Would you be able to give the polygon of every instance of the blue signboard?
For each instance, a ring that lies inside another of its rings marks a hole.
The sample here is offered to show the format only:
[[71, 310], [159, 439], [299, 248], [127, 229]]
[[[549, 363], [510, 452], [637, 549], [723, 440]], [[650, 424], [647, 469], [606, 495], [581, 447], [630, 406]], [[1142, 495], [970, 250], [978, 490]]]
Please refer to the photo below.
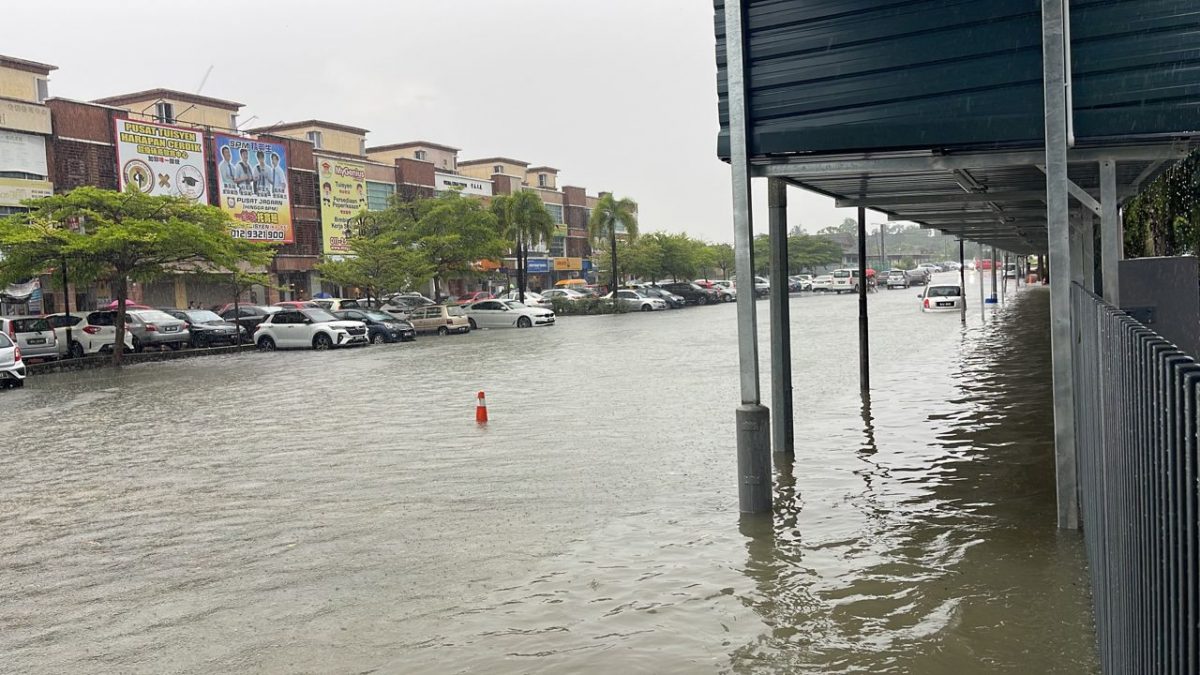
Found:
[[541, 274], [548, 273], [550, 269], [550, 262], [548, 258], [531, 258], [527, 260], [526, 272], [532, 274]]
[[592, 261], [587, 259], [582, 260], [582, 272], [586, 273], [592, 270], [593, 266]]

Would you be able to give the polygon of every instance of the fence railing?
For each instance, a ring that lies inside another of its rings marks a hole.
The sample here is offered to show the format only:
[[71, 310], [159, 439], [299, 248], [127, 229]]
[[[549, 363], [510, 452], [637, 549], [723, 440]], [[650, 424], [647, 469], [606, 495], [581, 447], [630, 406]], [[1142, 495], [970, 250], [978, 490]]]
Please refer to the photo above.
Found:
[[1099, 655], [1105, 673], [1146, 673], [1191, 674], [1200, 672], [1198, 572], [1197, 471], [1197, 425], [1200, 364], [1160, 336], [1080, 286], [1072, 287], [1079, 486], [1084, 533], [1090, 568]]

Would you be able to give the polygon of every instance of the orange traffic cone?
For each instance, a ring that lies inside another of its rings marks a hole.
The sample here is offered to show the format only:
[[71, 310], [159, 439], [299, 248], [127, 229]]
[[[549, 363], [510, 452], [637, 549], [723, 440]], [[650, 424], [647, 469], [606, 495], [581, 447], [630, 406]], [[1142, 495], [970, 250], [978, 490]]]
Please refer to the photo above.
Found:
[[479, 424], [486, 424], [488, 421], [488, 414], [484, 392], [480, 391], [477, 396], [476, 421]]

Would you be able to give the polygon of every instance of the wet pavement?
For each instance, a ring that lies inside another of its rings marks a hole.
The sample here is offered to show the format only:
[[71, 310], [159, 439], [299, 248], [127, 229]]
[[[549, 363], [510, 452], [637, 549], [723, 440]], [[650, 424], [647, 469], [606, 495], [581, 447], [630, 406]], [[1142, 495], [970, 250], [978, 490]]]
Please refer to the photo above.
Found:
[[[567, 317], [548, 329], [488, 331], [349, 352], [245, 354], [40, 377], [0, 398], [0, 671], [27, 673], [187, 672], [352, 673], [845, 673], [1095, 672], [1081, 539], [1055, 530], [1046, 288], [1024, 290], [995, 313], [982, 311], [971, 285], [966, 326], [959, 314], [921, 315], [913, 289], [872, 294], [873, 396], [866, 407], [858, 394], [856, 300], [806, 295], [792, 298], [797, 452], [794, 463], [777, 467], [776, 517], [738, 519], [732, 417], [737, 401], [735, 309], [731, 304], [646, 315]], [[474, 393], [487, 391], [492, 422], [482, 429], [474, 424]], [[759, 303], [765, 369], [767, 303]]]

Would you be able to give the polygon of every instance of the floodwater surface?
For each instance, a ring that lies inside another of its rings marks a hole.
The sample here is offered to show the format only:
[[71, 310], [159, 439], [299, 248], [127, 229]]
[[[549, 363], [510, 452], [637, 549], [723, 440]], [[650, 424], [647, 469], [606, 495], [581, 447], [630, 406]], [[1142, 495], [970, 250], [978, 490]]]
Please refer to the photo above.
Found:
[[[997, 311], [981, 311], [971, 286], [968, 315], [922, 315], [912, 289], [871, 294], [873, 394], [865, 404], [858, 392], [856, 300], [806, 295], [792, 298], [796, 456], [777, 463], [774, 517], [738, 517], [733, 412], [738, 403], [735, 310], [732, 305], [623, 316], [565, 317], [551, 329], [492, 331], [332, 353], [286, 352], [205, 358], [38, 378], [0, 398], [0, 673], [982, 673], [1084, 673], [1096, 671], [1081, 538], [1055, 530], [1046, 288], [1024, 289]], [[770, 400], [765, 302], [760, 302], [764, 398]], [[492, 422], [483, 428], [474, 423], [475, 392], [487, 392]]]

